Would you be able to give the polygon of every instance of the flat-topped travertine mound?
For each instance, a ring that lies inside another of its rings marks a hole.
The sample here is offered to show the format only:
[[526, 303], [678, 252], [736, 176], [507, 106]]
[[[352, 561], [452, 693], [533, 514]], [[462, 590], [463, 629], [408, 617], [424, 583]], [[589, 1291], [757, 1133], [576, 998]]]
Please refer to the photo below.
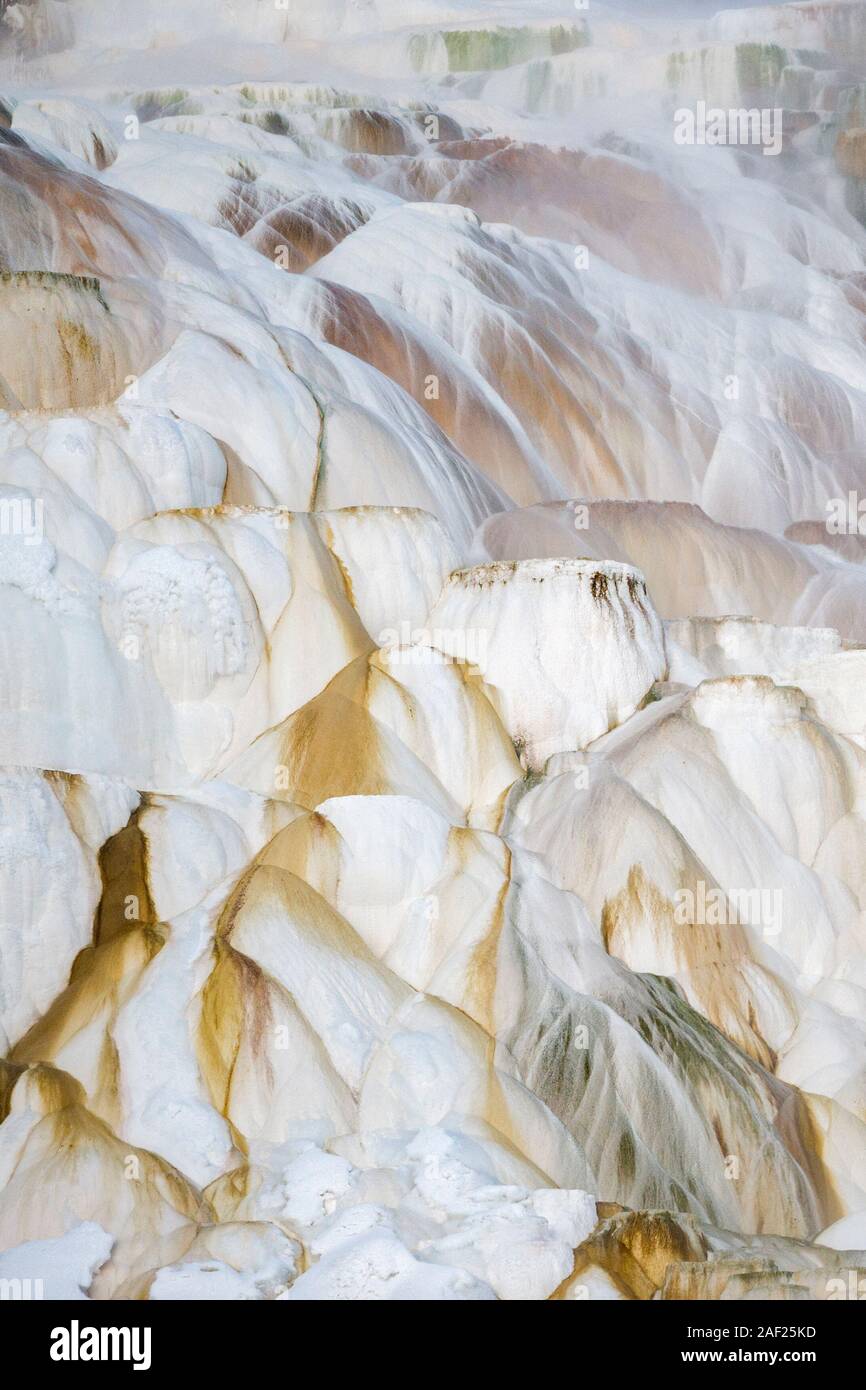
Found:
[[631, 566], [586, 560], [551, 559], [493, 563], [452, 572], [429, 618], [433, 644], [448, 654], [476, 665], [527, 769], [541, 769], [552, 754], [583, 747], [634, 713], [667, 669], [662, 626], [649, 600], [643, 575]]
[[[478, 529], [472, 549], [478, 558], [510, 562], [537, 556], [592, 555], [599, 559], [629, 562], [641, 568], [657, 611], [666, 619], [753, 617], [775, 626], [836, 630], [844, 641], [866, 642], [866, 569], [853, 552], [834, 554], [818, 540], [818, 523], [806, 543], [752, 525], [724, 525], [696, 505], [679, 502], [587, 499], [549, 503], [489, 517]], [[823, 527], [827, 542], [835, 538]], [[857, 537], [835, 537], [854, 543]]]

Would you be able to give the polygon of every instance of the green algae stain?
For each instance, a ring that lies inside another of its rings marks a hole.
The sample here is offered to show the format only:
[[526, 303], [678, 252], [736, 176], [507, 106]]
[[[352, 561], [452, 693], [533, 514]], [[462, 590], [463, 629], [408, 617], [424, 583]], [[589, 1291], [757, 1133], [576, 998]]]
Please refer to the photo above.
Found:
[[778, 84], [787, 61], [786, 51], [777, 44], [745, 43], [736, 46], [736, 66], [738, 86], [741, 93], [753, 93], [775, 88]]
[[444, 31], [442, 36], [447, 47], [449, 72], [466, 72], [499, 70], [535, 59], [566, 54], [588, 45], [588, 35], [583, 26], [559, 24], [548, 29], [526, 27]]

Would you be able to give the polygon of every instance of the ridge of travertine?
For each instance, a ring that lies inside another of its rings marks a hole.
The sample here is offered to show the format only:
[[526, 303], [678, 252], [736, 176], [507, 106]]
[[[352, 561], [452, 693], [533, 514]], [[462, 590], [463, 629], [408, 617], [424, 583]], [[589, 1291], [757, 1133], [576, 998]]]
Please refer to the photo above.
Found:
[[[839, 0], [670, 16], [509, 0], [387, 0], [217, 7], [205, 34], [199, 8], [172, 0], [37, 0], [0, 8], [0, 1280], [43, 1280], [45, 1298], [270, 1300], [836, 1298], [866, 1278], [866, 508], [860, 497], [866, 417], [866, 183], [857, 157], [866, 123], [866, 8]], [[700, 103], [783, 112], [781, 153], [676, 144], [673, 113]]]

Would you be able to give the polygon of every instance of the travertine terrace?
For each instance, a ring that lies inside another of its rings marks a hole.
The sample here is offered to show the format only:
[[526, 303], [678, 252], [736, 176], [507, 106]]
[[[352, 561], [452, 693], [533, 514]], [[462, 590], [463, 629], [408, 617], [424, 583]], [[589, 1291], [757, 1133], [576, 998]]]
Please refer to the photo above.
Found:
[[1, 0], [0, 47], [0, 1278], [44, 1277], [47, 1297], [131, 1300], [555, 1300], [826, 1299], [839, 1271], [866, 1273], [866, 3], [838, 0], [728, 8], [555, 0], [259, 0], [208, 7], [185, 0]]

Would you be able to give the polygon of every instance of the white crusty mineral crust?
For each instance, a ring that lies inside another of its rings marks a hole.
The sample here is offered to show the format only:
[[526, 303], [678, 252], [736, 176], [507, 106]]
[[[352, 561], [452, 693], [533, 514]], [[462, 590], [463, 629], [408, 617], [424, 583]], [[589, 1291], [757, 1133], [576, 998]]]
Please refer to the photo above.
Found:
[[[842, 0], [744, 7], [712, 17], [705, 1], [593, 0], [590, 22], [567, 0], [291, 0], [203, 7], [184, 0], [0, 0], [0, 1296], [82, 1300], [254, 1301], [817, 1298], [866, 1278], [866, 530], [862, 445], [866, 432], [866, 195], [859, 152], [866, 120], [866, 6]], [[756, 146], [680, 145], [676, 130], [698, 102], [784, 114], [780, 160]]]
[[552, 754], [582, 748], [632, 715], [667, 671], [662, 626], [649, 600], [643, 576], [630, 566], [595, 561], [552, 559], [493, 563], [453, 572], [430, 616], [433, 643], [443, 651], [477, 668], [491, 692], [491, 697], [526, 767], [540, 772]]

